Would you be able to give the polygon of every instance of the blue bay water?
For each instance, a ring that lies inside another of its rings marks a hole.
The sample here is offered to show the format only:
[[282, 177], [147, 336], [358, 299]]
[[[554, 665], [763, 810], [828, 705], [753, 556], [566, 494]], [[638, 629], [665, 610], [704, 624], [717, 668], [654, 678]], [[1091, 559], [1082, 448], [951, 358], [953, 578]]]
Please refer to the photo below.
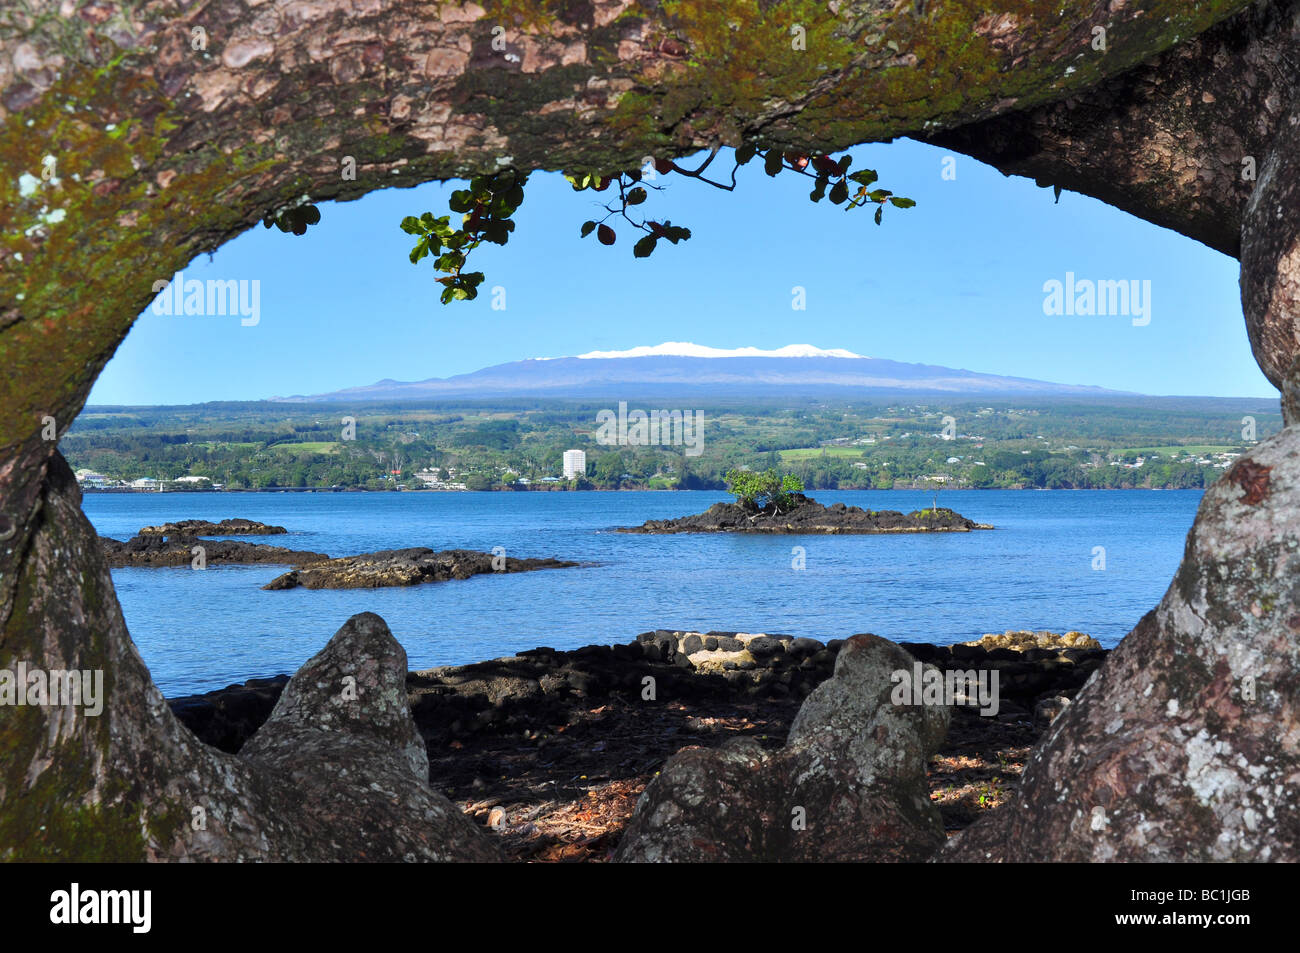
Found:
[[[584, 562], [582, 568], [484, 576], [416, 587], [366, 590], [261, 591], [285, 566], [114, 569], [114, 581], [130, 632], [159, 686], [168, 697], [209, 690], [252, 677], [291, 672], [318, 650], [349, 616], [366, 610], [380, 614], [406, 649], [412, 669], [479, 661], [542, 645], [562, 649], [630, 641], [640, 632], [658, 628], [786, 633], [825, 640], [868, 631], [891, 639], [953, 643], [1012, 628], [1085, 631], [1111, 647], [1159, 600], [1177, 568], [1201, 491], [972, 491], [942, 494], [939, 503], [997, 528], [988, 532], [862, 536], [634, 535], [613, 533], [611, 528], [698, 512], [729, 496], [716, 492], [86, 494], [83, 508], [100, 534], [126, 539], [143, 526], [188, 518], [242, 517], [286, 526], [289, 534], [249, 540], [339, 556], [402, 547], [505, 549], [509, 556], [562, 558]], [[931, 505], [925, 492], [819, 491], [819, 502], [908, 511]], [[1105, 547], [1105, 571], [1092, 569], [1096, 546]], [[805, 570], [792, 569], [796, 546], [805, 548]]]

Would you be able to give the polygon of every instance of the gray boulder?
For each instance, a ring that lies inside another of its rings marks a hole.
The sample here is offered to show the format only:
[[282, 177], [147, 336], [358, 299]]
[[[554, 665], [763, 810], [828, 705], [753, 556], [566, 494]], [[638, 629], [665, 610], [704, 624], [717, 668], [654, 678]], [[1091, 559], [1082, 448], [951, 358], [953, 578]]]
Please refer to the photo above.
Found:
[[876, 861], [925, 859], [945, 842], [939, 814], [929, 801], [924, 766], [946, 734], [951, 712], [944, 706], [896, 706], [891, 701], [894, 671], [912, 671], [916, 660], [896, 645], [872, 635], [857, 635], [843, 644], [832, 677], [813, 691], [800, 710], [784, 748], [770, 753], [748, 740], [714, 750], [687, 749], [675, 755], [643, 793], [615, 856], [618, 861]]

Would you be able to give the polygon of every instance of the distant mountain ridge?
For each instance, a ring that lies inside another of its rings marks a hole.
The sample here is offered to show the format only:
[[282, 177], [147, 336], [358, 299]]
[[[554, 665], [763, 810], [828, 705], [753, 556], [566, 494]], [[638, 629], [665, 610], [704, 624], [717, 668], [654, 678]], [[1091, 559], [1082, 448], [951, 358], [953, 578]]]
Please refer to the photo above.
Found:
[[576, 357], [536, 358], [487, 367], [467, 374], [410, 382], [387, 380], [319, 395], [270, 398], [285, 401], [378, 401], [517, 396], [582, 398], [668, 392], [714, 394], [731, 396], [821, 395], [842, 397], [853, 390], [864, 395], [937, 393], [994, 396], [1111, 396], [1129, 393], [1090, 386], [1064, 384], [862, 356], [843, 349], [826, 350], [809, 345], [791, 345], [768, 352], [757, 348], [715, 349], [681, 341], [623, 351], [593, 352]]

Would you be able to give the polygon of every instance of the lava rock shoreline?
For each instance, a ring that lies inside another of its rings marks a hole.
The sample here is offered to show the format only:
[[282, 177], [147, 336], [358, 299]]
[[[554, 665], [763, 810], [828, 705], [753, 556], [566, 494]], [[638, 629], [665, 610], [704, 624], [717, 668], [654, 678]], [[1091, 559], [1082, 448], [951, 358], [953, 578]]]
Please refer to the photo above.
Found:
[[[429, 758], [429, 780], [517, 862], [604, 862], [613, 858], [644, 790], [672, 758], [688, 748], [720, 749], [742, 739], [774, 752], [783, 746], [806, 697], [830, 677], [844, 639], [821, 642], [781, 635], [657, 630], [624, 645], [595, 645], [569, 651], [540, 648], [499, 659], [407, 674], [407, 699]], [[1031, 748], [1109, 654], [1085, 634], [1016, 631], [954, 646], [899, 642], [912, 657], [947, 671], [998, 670], [1000, 703], [997, 717], [982, 717], [974, 706], [954, 706], [947, 736], [926, 767], [926, 783], [949, 836], [1013, 802]], [[168, 701], [176, 716], [204, 742], [234, 753], [266, 722], [289, 677], [284, 675]]]
[[[542, 730], [567, 720], [573, 711], [616, 697], [640, 705], [647, 675], [654, 678], [656, 698], [700, 704], [732, 700], [792, 702], [796, 705], [832, 674], [836, 656], [844, 640], [820, 641], [783, 635], [658, 630], [641, 634], [630, 644], [588, 646], [566, 652], [542, 647], [494, 660], [408, 673], [408, 701], [432, 759], [448, 745], [478, 736]], [[1083, 633], [1009, 632], [962, 645], [898, 642], [913, 658], [944, 671], [998, 671], [1000, 708], [995, 722], [1028, 722], [1044, 728], [1103, 662], [1109, 652]], [[170, 699], [168, 703], [178, 718], [204, 742], [234, 754], [269, 716], [289, 675], [253, 679], [203, 694]]]
[[619, 527], [616, 532], [642, 534], [708, 533], [830, 534], [874, 534], [936, 532], [968, 532], [974, 530], [992, 530], [994, 526], [975, 522], [948, 508], [920, 510], [907, 514], [891, 510], [867, 510], [837, 502], [827, 507], [802, 494], [792, 494], [793, 506], [783, 511], [750, 508], [737, 503], [716, 503], [703, 513], [674, 519], [650, 520], [637, 527]]

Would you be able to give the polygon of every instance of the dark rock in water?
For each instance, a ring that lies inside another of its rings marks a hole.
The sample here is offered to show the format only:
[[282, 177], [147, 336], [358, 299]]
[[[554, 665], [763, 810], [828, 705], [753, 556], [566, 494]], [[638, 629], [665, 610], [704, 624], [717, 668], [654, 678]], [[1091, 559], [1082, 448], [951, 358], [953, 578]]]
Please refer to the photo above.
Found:
[[155, 526], [142, 527], [138, 532], [138, 536], [237, 536], [286, 534], [286, 527], [265, 524], [241, 518], [231, 518], [215, 523], [205, 520], [192, 519]]
[[106, 537], [100, 537], [100, 542], [110, 568], [191, 566], [196, 558], [195, 547], [201, 547], [204, 565], [228, 565], [273, 564], [301, 565], [329, 560], [328, 556], [320, 553], [293, 550], [282, 547], [231, 540], [213, 540], [181, 535], [139, 535], [125, 542]]
[[385, 551], [327, 560], [283, 574], [261, 588], [269, 590], [291, 589], [299, 586], [310, 589], [345, 589], [405, 586], [456, 579], [466, 579], [475, 575], [496, 572], [512, 573], [554, 568], [575, 567], [579, 563], [547, 558], [511, 558], [470, 550], [437, 551], [420, 547]]
[[785, 747], [771, 754], [750, 740], [716, 749], [687, 749], [672, 757], [644, 793], [615, 855], [619, 861], [887, 861], [925, 859], [944, 843], [944, 831], [937, 809], [931, 804], [925, 778], [926, 761], [942, 742], [951, 716], [946, 706], [898, 706], [891, 703], [892, 672], [911, 669], [914, 659], [895, 644], [868, 634], [849, 639], [837, 657], [834, 674], [808, 697], [795, 720]]
[[827, 507], [801, 494], [792, 494], [793, 505], [779, 513], [771, 508], [760, 510], [735, 503], [716, 503], [704, 513], [675, 519], [646, 521], [642, 526], [621, 528], [619, 532], [645, 534], [728, 532], [791, 534], [868, 534], [928, 532], [964, 532], [980, 529], [992, 529], [992, 525], [976, 523], [947, 508], [915, 511], [909, 514], [893, 511], [871, 511], [838, 503]]

